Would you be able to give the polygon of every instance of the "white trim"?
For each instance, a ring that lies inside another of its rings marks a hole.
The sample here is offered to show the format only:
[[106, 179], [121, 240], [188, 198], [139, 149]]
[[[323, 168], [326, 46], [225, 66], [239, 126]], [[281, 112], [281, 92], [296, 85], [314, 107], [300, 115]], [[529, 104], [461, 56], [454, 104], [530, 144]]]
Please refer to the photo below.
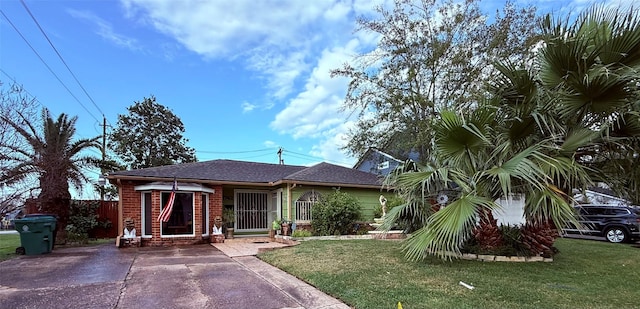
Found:
[[[201, 196], [201, 202], [203, 198], [206, 203], [205, 209], [206, 211], [205, 226], [203, 227], [204, 231], [205, 232], [201, 235], [203, 236], [209, 236], [209, 225], [210, 213], [209, 196], [208, 194], [202, 193]], [[205, 214], [201, 214], [202, 217]], [[195, 218], [195, 213], [194, 216]]]
[[384, 156], [392, 160], [394, 160], [399, 163], [403, 163], [404, 162], [396, 158], [391, 155], [384, 152], [375, 148], [372, 148], [372, 150], [377, 152], [383, 156]]
[[[149, 191], [153, 190], [160, 191], [171, 191], [173, 188], [173, 183], [169, 182], [154, 182], [150, 183], [136, 186], [133, 188], [137, 191]], [[187, 191], [200, 192], [215, 193], [215, 189], [213, 189], [206, 187], [201, 184], [193, 183], [178, 183], [177, 185], [179, 191]]]
[[[146, 234], [145, 233], [146, 229], [145, 228], [146, 223], [145, 216], [145, 196], [147, 193], [151, 194], [150, 200], [151, 199], [149, 207], [153, 208], [152, 201], [152, 192], [150, 191], [142, 191], [141, 193], [140, 191], [141, 197], [141, 229], [140, 234], [142, 238], [152, 238], [152, 235]], [[150, 219], [153, 221], [153, 218]], [[153, 215], [150, 216], [153, 217]]]

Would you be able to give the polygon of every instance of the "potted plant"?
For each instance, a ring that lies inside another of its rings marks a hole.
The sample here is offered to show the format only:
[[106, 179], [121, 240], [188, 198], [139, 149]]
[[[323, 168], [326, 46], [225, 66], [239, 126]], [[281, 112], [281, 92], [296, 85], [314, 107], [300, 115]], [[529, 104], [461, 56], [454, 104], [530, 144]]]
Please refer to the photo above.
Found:
[[269, 234], [270, 238], [274, 238], [276, 233], [279, 235], [280, 235], [281, 224], [281, 220], [279, 219], [275, 219], [272, 223], [272, 227], [269, 232]]
[[223, 213], [223, 221], [226, 228], [226, 234], [228, 239], [232, 239], [233, 237], [234, 232], [235, 214], [233, 208], [224, 208]]

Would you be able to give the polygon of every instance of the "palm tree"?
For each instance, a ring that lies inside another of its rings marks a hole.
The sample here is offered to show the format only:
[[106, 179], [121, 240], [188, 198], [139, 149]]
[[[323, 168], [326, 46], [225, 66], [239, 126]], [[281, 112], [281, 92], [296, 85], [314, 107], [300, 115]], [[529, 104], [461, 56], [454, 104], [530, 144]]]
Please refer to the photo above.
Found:
[[87, 139], [71, 140], [76, 132], [75, 125], [78, 117], [69, 118], [65, 113], [60, 114], [56, 120], [52, 119], [48, 110], [44, 108], [42, 112], [42, 127], [36, 127], [25, 118], [22, 114], [18, 113], [21, 118], [18, 122], [1, 115], [2, 120], [9, 124], [26, 143], [24, 147], [18, 147], [10, 145], [0, 145], [4, 149], [0, 155], [3, 161], [11, 163], [2, 169], [0, 176], [0, 184], [10, 186], [37, 178], [39, 186], [39, 197], [40, 211], [58, 215], [58, 224], [64, 229], [68, 219], [71, 195], [69, 191], [69, 182], [79, 189], [88, 179], [82, 172], [81, 168], [97, 166], [99, 161], [95, 158], [82, 152], [92, 147], [99, 148], [98, 137]]
[[578, 17], [572, 25], [567, 21], [553, 22], [549, 15], [543, 22], [544, 44], [535, 63], [528, 69], [521, 69], [509, 64], [498, 65], [502, 75], [491, 87], [492, 98], [480, 103], [478, 109], [467, 112], [443, 111], [434, 128], [436, 137], [433, 164], [407, 173], [394, 174], [388, 181], [408, 203], [391, 211], [389, 221], [396, 219], [402, 211], [416, 211], [415, 206], [445, 190], [454, 192], [450, 204], [441, 210], [427, 215], [423, 228], [414, 233], [405, 245], [407, 257], [417, 259], [431, 253], [445, 258], [458, 253], [463, 242], [475, 235], [487, 248], [500, 244], [500, 236], [491, 214], [497, 198], [519, 193], [525, 195], [525, 223], [522, 242], [533, 253], [548, 253], [557, 234], [555, 229], [574, 219], [571, 204], [572, 189], [584, 189], [596, 182], [604, 181], [618, 187], [618, 191], [638, 192], [638, 173], [630, 173], [635, 176], [631, 181], [619, 171], [638, 166], [640, 127], [639, 88], [640, 74], [640, 36], [639, 13], [632, 8], [626, 15], [618, 10], [593, 7]]

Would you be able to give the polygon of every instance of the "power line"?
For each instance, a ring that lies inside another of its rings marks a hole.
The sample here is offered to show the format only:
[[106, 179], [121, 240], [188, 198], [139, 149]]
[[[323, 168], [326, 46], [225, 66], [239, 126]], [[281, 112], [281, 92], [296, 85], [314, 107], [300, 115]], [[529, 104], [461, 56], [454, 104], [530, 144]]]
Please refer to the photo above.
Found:
[[83, 108], [96, 122], [100, 122], [80, 101], [71, 91], [45, 61], [30, 43], [26, 38], [13, 23], [4, 12], [5, 11], [0, 10], [0, 12], [2, 15], [9, 23], [31, 49], [46, 67], [54, 76], [67, 91]]
[[[284, 149], [283, 150], [283, 154], [287, 154], [287, 155], [295, 158], [308, 160], [311, 159], [317, 160], [330, 162], [343, 165], [349, 165], [348, 163], [339, 161], [331, 160], [320, 157], [313, 156], [305, 154], [295, 152]], [[290, 154], [298, 155], [299, 156], [294, 156]]]
[[[42, 106], [42, 103], [37, 99], [38, 98], [27, 91], [25, 87], [21, 85], [18, 87], [33, 99], [38, 105]], [[6, 76], [16, 85], [18, 85], [18, 83], [16, 79], [11, 76], [5, 71], [1, 68], [0, 67], [0, 72], [4, 74]]]
[[267, 148], [263, 149], [254, 150], [240, 151], [230, 151], [222, 152], [210, 151], [200, 150], [196, 150], [197, 153], [219, 154], [235, 154], [252, 153], [259, 152], [272, 151], [275, 149], [273, 148]]
[[20, 0], [23, 6], [39, 29], [50, 45], [56, 53], [69, 72], [80, 87], [93, 104], [104, 117], [104, 113], [89, 94], [72, 71], [68, 65], [43, 29], [39, 23], [26, 4], [24, 0]]

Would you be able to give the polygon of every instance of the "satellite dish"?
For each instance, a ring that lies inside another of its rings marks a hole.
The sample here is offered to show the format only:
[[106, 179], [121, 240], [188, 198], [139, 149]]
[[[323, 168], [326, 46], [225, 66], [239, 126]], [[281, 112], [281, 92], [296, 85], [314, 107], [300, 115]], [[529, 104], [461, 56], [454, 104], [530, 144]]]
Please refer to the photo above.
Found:
[[447, 195], [442, 193], [437, 196], [436, 201], [437, 204], [443, 205], [447, 203], [449, 199]]

